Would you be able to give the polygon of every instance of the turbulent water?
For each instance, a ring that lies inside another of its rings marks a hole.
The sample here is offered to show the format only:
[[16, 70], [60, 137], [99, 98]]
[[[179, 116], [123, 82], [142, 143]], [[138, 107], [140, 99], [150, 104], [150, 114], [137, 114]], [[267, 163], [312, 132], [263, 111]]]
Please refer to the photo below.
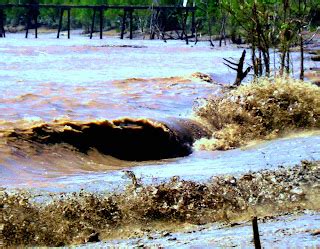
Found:
[[[209, 73], [214, 80], [221, 82], [232, 82], [235, 74], [222, 64], [224, 57], [240, 58], [241, 50], [232, 47], [210, 48], [206, 42], [187, 46], [181, 41], [134, 41], [111, 38], [104, 40], [92, 40], [76, 35], [70, 40], [62, 39], [58, 40], [52, 35], [44, 34], [38, 39], [24, 39], [22, 34], [8, 34], [7, 38], [0, 41], [0, 75], [1, 79], [0, 90], [0, 135], [4, 137], [15, 129], [28, 129], [46, 124], [69, 122], [81, 122], [85, 123], [129, 117], [134, 119], [149, 118], [168, 123], [168, 117], [189, 118], [192, 114], [192, 105], [195, 100], [218, 92], [219, 86], [191, 77], [196, 72]], [[6, 139], [1, 139], [0, 171], [2, 175], [0, 183], [7, 185], [32, 185], [37, 181], [82, 173], [98, 172], [120, 169], [138, 164], [128, 162], [100, 154], [95, 149], [86, 155], [59, 145], [35, 149], [30, 153], [20, 150], [21, 146], [9, 146]], [[196, 164], [205, 161], [193, 156], [191, 160]], [[166, 165], [168, 162], [156, 162], [158, 163]], [[28, 144], [21, 147], [30, 147]]]
[[[0, 48], [1, 53], [0, 72], [1, 77], [0, 120], [1, 133], [3, 137], [15, 129], [24, 129], [47, 123], [58, 122], [55, 120], [74, 122], [80, 121], [93, 123], [99, 120], [111, 120], [126, 117], [141, 119], [145, 117], [160, 120], [167, 120], [167, 117], [189, 117], [194, 99], [203, 97], [217, 90], [217, 86], [191, 78], [191, 74], [198, 70], [208, 72], [213, 65], [212, 56], [220, 54], [204, 45], [195, 49], [180, 42], [165, 43], [160, 41], [121, 41], [117, 39], [99, 40], [90, 41], [84, 37], [77, 36], [70, 40], [56, 40], [53, 35], [44, 35], [37, 40], [25, 40], [21, 34], [9, 34], [6, 40], [2, 38]], [[24, 153], [16, 146], [9, 146], [7, 141], [2, 140], [1, 145], [1, 182], [9, 183], [23, 183], [28, 179], [35, 179], [48, 178], [83, 172], [101, 171], [118, 169], [136, 164], [122, 161], [92, 151], [86, 155], [58, 145], [54, 149], [46, 147], [40, 153]]]
[[[145, 143], [141, 136], [144, 132], [136, 133], [141, 124], [134, 123], [140, 119], [148, 123], [157, 122], [172, 141], [176, 139], [176, 144], [186, 142], [181, 146], [185, 152], [167, 154], [161, 158], [189, 155], [193, 138], [181, 136], [181, 127], [187, 126], [178, 122], [177, 118], [192, 119], [192, 106], [195, 100], [216, 94], [221, 86], [191, 76], [196, 72], [209, 73], [214, 81], [227, 83], [233, 81], [235, 74], [222, 64], [224, 57], [240, 58], [241, 50], [233, 47], [212, 48], [206, 43], [186, 45], [181, 41], [172, 41], [122, 40], [111, 38], [104, 40], [92, 40], [76, 35], [70, 40], [55, 39], [53, 34], [42, 34], [39, 39], [24, 39], [22, 34], [9, 34], [7, 38], [0, 41], [0, 74], [1, 78], [0, 91], [0, 133], [2, 137], [0, 145], [0, 165], [1, 175], [0, 184], [7, 186], [36, 186], [69, 176], [73, 178], [80, 175], [85, 177], [75, 183], [95, 179], [96, 172], [104, 172], [140, 165], [167, 165], [176, 164], [175, 169], [187, 161], [196, 167], [209, 163], [205, 157], [195, 155], [183, 160], [143, 162], [124, 161], [119, 159], [160, 159], [161, 156], [150, 156], [159, 150], [156, 140], [162, 135], [149, 135], [158, 129], [143, 135], [150, 140]], [[124, 117], [131, 118], [130, 122], [113, 125], [113, 132], [106, 133], [99, 128], [95, 133], [85, 127], [89, 123], [98, 128], [96, 124], [106, 122], [110, 125], [110, 121]], [[108, 142], [118, 148], [112, 153], [100, 153]], [[14, 142], [7, 140], [8, 135], [24, 133], [24, 138]], [[133, 141], [138, 137], [140, 142], [125, 146], [125, 139]], [[114, 134], [123, 129], [122, 139], [117, 135], [112, 135], [117, 139], [110, 139], [110, 133]], [[91, 131], [86, 135], [70, 136], [71, 130], [76, 135], [84, 130]], [[33, 138], [31, 143], [26, 139], [26, 133]], [[135, 131], [135, 135], [126, 134], [127, 130]], [[172, 150], [167, 145], [163, 144], [162, 148]], [[54, 126], [56, 136], [52, 135]], [[223, 166], [221, 173], [226, 172]], [[42, 139], [41, 146], [37, 142]], [[132, 156], [122, 156], [126, 153]]]
[[[161, 182], [177, 175], [185, 179], [203, 182], [215, 175], [227, 174], [238, 175], [251, 170], [255, 171], [266, 168], [275, 168], [280, 165], [292, 165], [304, 160], [320, 160], [320, 138], [319, 131], [305, 132], [266, 142], [257, 142], [241, 149], [226, 151], [194, 151], [193, 144], [195, 140], [211, 135], [210, 131], [195, 119], [192, 108], [196, 100], [220, 93], [222, 85], [215, 82], [228, 84], [236, 78], [233, 72], [223, 65], [223, 58], [230, 57], [239, 58], [242, 50], [232, 46], [211, 48], [208, 43], [202, 43], [187, 45], [182, 41], [121, 40], [114, 38], [108, 38], [104, 40], [90, 40], [77, 34], [69, 40], [63, 38], [57, 41], [52, 34], [42, 34], [39, 39], [24, 39], [22, 34], [8, 34], [6, 39], [0, 39], [0, 186], [11, 189], [20, 188], [54, 192], [86, 190], [90, 192], [122, 189], [130, 180], [124, 170], [132, 170], [138, 178], [147, 183]], [[199, 79], [197, 72], [209, 74], [214, 82]], [[314, 66], [311, 61], [307, 66]]]

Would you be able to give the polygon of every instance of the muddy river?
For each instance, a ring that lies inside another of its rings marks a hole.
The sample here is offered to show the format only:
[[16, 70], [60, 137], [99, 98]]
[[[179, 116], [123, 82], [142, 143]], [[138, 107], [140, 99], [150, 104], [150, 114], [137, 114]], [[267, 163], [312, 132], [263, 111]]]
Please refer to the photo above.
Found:
[[[70, 140], [68, 136], [61, 138], [61, 143], [53, 145], [39, 145], [38, 140], [31, 144], [24, 142], [8, 142], [7, 136], [13, 132], [24, 130], [28, 130], [45, 140], [47, 135], [38, 131], [44, 124], [46, 130], [70, 128], [74, 131], [84, 127], [106, 127], [105, 123], [100, 126], [101, 122], [107, 121], [109, 126], [117, 129], [129, 126], [129, 129], [147, 129], [150, 122], [152, 128], [160, 126], [178, 133], [186, 127], [179, 120], [194, 120], [193, 107], [196, 101], [218, 93], [222, 85], [228, 85], [234, 81], [235, 73], [223, 64], [223, 58], [240, 58], [242, 50], [232, 45], [210, 47], [208, 42], [186, 45], [183, 41], [135, 40], [123, 40], [109, 37], [102, 40], [95, 39], [91, 40], [75, 33], [69, 41], [64, 37], [55, 40], [55, 34], [41, 34], [39, 39], [24, 39], [23, 34], [8, 34], [6, 39], [0, 39], [0, 187], [11, 189], [24, 188], [39, 192], [77, 191], [84, 189], [90, 192], [121, 191], [130, 180], [125, 175], [124, 170], [131, 170], [146, 183], [162, 182], [177, 175], [184, 179], [203, 182], [216, 175], [238, 175], [251, 171], [276, 168], [280, 165], [288, 166], [297, 164], [302, 160], [320, 160], [320, 131], [303, 132], [269, 141], [257, 142], [243, 148], [227, 151], [197, 151], [191, 148], [191, 153], [171, 155], [164, 159], [151, 157], [146, 160], [123, 160], [121, 151], [130, 150], [123, 140], [114, 154], [106, 155], [94, 149], [83, 152], [63, 143]], [[140, 148], [130, 148], [134, 151], [127, 158], [136, 154], [153, 153], [159, 149], [149, 138], [148, 145]], [[193, 76], [197, 71], [211, 76], [213, 82], [205, 81]], [[229, 233], [226, 228], [218, 232], [208, 231], [207, 235], [227, 237]], [[196, 238], [191, 246], [201, 246], [201, 241]], [[316, 67], [315, 62], [308, 61], [306, 67]], [[230, 245], [240, 245], [236, 241], [235, 236]], [[156, 244], [177, 245], [165, 243], [160, 239]], [[112, 123], [112, 120], [123, 120], [127, 121]], [[314, 214], [315, 219], [319, 223], [319, 215]], [[243, 235], [248, 232], [244, 224]], [[145, 120], [140, 125], [136, 120]], [[293, 53], [293, 60], [299, 56]]]

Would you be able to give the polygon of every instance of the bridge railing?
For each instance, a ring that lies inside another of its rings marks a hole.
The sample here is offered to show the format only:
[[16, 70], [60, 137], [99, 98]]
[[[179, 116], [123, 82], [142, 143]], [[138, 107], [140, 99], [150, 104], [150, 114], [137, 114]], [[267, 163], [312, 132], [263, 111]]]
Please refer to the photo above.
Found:
[[196, 6], [189, 7], [177, 6], [154, 6], [132, 5], [123, 6], [113, 5], [64, 5], [42, 4], [0, 4], [0, 37], [5, 37], [5, 31], [4, 27], [5, 19], [5, 10], [12, 8], [23, 8], [27, 9], [26, 18], [27, 16], [26, 27], [26, 33], [25, 37], [28, 38], [29, 30], [31, 26], [31, 22], [34, 21], [35, 25], [35, 38], [39, 37], [38, 36], [38, 22], [39, 10], [43, 8], [53, 8], [58, 10], [59, 14], [59, 22], [57, 34], [57, 38], [59, 38], [62, 27], [64, 13], [67, 12], [67, 23], [68, 39], [70, 39], [70, 29], [71, 9], [89, 9], [93, 10], [92, 23], [91, 21], [90, 39], [92, 39], [96, 17], [96, 13], [99, 12], [99, 26], [100, 40], [103, 36], [104, 11], [111, 9], [123, 10], [120, 39], [123, 39], [126, 26], [127, 17], [129, 17], [130, 40], [133, 38], [133, 12], [136, 10], [147, 10], [161, 12], [159, 11], [172, 10], [176, 10], [181, 12], [182, 17], [182, 35], [188, 44], [187, 26], [186, 23], [190, 12], [192, 15], [192, 26], [191, 30], [193, 35], [195, 28], [195, 16]]

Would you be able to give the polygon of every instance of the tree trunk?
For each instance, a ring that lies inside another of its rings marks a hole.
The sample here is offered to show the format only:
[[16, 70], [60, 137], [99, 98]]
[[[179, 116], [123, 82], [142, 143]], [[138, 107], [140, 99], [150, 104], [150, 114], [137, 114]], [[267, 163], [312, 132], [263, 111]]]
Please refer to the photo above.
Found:
[[300, 20], [299, 27], [300, 43], [300, 59], [301, 57], [300, 64], [300, 79], [303, 80], [304, 80], [304, 51], [303, 44], [302, 27], [302, 21], [301, 4], [301, 0], [299, 0], [299, 10]]
[[226, 20], [226, 16], [223, 16], [222, 19], [221, 23], [220, 36], [219, 47], [223, 46], [222, 45], [222, 40], [224, 40], [224, 44], [226, 45], [226, 39], [225, 28]]
[[286, 56], [286, 73], [289, 74], [290, 72], [290, 52], [289, 48], [288, 48]]
[[[243, 50], [241, 58], [240, 57], [239, 63], [235, 63], [229, 60], [224, 58], [225, 61], [229, 63], [229, 64], [224, 63], [225, 65], [234, 70], [237, 71], [237, 75], [234, 84], [234, 86], [239, 86], [244, 78], [245, 78], [250, 71], [251, 69], [251, 67], [249, 67], [244, 71], [243, 72], [244, 63], [246, 52], [246, 50]], [[235, 66], [237, 67], [234, 67]]]
[[286, 51], [284, 47], [283, 50], [281, 54], [280, 70], [280, 75], [282, 76], [284, 72], [285, 65]]

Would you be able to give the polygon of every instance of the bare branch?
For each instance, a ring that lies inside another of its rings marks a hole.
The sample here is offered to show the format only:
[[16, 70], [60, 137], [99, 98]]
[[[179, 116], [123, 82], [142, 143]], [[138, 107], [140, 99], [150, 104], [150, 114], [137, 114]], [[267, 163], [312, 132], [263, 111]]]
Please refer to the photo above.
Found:
[[236, 71], [239, 69], [235, 68], [234, 68], [229, 65], [225, 63], [223, 63], [223, 64], [232, 69]]
[[225, 58], [222, 59], [233, 65], [238, 66], [240, 64], [236, 63], [235, 63]]

